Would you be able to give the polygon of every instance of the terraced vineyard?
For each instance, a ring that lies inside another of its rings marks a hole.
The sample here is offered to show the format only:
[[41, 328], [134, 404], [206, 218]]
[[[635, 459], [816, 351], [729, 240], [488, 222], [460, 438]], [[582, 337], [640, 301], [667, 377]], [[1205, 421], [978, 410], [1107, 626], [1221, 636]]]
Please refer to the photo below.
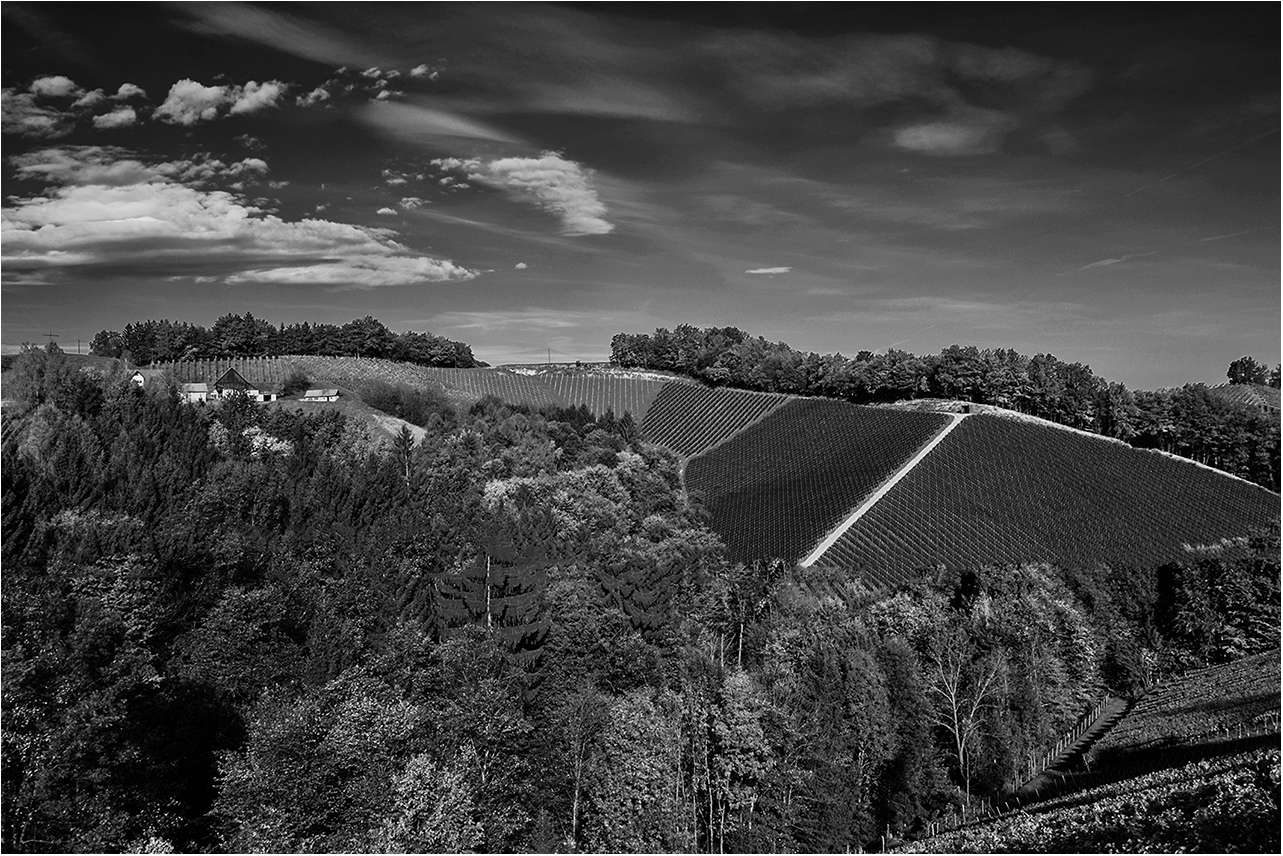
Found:
[[712, 516], [712, 527], [723, 537], [733, 558], [740, 560], [778, 557], [792, 562], [801, 558], [951, 420], [942, 414], [896, 411], [816, 399], [792, 399], [723, 444], [690, 461], [685, 472], [688, 490], [701, 495]]
[[985, 415], [970, 416], [842, 536], [818, 561], [862, 572], [872, 584], [890, 584], [907, 578], [916, 569], [940, 564], [956, 567], [1044, 560], [1068, 566], [1100, 563], [1150, 565], [1177, 558], [1184, 544], [1201, 544], [1247, 533], [1251, 526], [1266, 526], [1279, 517], [1279, 497], [1262, 488], [1185, 461], [1098, 438], [1033, 423]]
[[153, 363], [146, 368], [166, 371], [180, 383], [213, 382], [230, 368], [234, 369], [250, 383], [266, 385], [281, 385], [295, 367], [295, 360], [310, 359], [301, 357], [263, 357], [210, 360], [191, 360]]
[[1190, 673], [1179, 680], [1151, 691], [1143, 697], [1123, 720], [1092, 748], [1093, 765], [1105, 765], [1141, 754], [1166, 751], [1174, 746], [1232, 737], [1241, 730], [1254, 731], [1272, 722], [1277, 726], [1280, 709], [1280, 652], [1276, 650]]
[[[660, 392], [670, 381], [638, 378], [600, 372], [567, 370], [544, 372], [534, 375], [534, 379], [545, 384], [556, 397], [572, 406], [584, 405], [597, 417], [611, 409], [617, 417], [627, 412], [631, 413], [635, 421], [641, 424]], [[687, 386], [677, 382], [676, 386]]]
[[559, 397], [545, 384], [535, 378], [499, 369], [488, 368], [474, 369], [446, 368], [425, 368], [429, 376], [450, 390], [457, 391], [458, 397], [465, 401], [475, 401], [487, 396], [493, 396], [511, 404], [525, 405], [534, 408], [549, 406], [565, 406], [568, 402]]
[[706, 387], [689, 384], [669, 383], [659, 391], [642, 424], [642, 433], [651, 441], [664, 446], [685, 457], [697, 456], [729, 438], [788, 401], [789, 397], [785, 395]]

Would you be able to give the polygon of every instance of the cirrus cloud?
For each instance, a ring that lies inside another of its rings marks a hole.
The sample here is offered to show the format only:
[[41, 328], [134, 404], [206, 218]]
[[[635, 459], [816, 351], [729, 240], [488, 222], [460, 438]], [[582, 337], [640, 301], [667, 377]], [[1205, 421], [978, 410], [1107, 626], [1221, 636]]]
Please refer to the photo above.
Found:
[[792, 266], [780, 266], [778, 267], [768, 267], [746, 270], [745, 274], [766, 275], [782, 274], [791, 272]]
[[604, 219], [607, 210], [590, 183], [591, 173], [575, 162], [568, 160], [553, 152], [545, 152], [537, 158], [509, 157], [484, 162], [477, 158], [444, 158], [433, 160], [432, 164], [448, 171], [463, 171], [469, 180], [507, 191], [521, 198], [533, 199], [536, 205], [560, 217], [564, 234], [575, 236], [606, 234], [614, 231], [615, 226]]

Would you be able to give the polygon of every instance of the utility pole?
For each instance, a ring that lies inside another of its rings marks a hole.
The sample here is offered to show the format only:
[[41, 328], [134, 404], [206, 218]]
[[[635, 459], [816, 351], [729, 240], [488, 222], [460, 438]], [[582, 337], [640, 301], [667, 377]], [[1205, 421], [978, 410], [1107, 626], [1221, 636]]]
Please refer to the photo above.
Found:
[[551, 361], [551, 350], [549, 347], [547, 354], [547, 364], [550, 365]]
[[51, 327], [49, 332], [45, 334], [41, 334], [50, 340], [49, 344], [53, 344], [56, 338], [59, 334], [53, 333]]

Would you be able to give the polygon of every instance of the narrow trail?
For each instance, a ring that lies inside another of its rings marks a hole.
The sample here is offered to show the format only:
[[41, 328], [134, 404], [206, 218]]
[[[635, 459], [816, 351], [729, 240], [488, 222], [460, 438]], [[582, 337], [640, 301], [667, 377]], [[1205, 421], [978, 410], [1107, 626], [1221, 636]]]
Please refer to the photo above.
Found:
[[1042, 794], [1059, 793], [1071, 769], [1080, 765], [1082, 758], [1091, 747], [1102, 738], [1127, 714], [1134, 702], [1124, 698], [1111, 698], [1099, 717], [1084, 731], [1077, 741], [1065, 747], [1059, 755], [1042, 771], [1020, 786], [1002, 805], [1003, 810], [1037, 801]]

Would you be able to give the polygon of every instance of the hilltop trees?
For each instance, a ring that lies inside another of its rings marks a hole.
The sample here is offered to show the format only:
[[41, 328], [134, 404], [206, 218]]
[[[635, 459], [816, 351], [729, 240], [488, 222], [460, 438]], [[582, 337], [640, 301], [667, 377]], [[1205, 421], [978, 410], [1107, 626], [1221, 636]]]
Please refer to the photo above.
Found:
[[470, 367], [477, 365], [468, 345], [423, 332], [393, 333], [377, 320], [369, 316], [342, 325], [301, 323], [274, 325], [247, 312], [243, 316], [229, 313], [217, 319], [211, 328], [168, 320], [132, 322], [121, 332], [102, 330], [90, 342], [90, 352], [98, 356], [125, 357], [140, 365], [161, 361], [290, 355], [350, 356], [382, 358], [433, 366]]

